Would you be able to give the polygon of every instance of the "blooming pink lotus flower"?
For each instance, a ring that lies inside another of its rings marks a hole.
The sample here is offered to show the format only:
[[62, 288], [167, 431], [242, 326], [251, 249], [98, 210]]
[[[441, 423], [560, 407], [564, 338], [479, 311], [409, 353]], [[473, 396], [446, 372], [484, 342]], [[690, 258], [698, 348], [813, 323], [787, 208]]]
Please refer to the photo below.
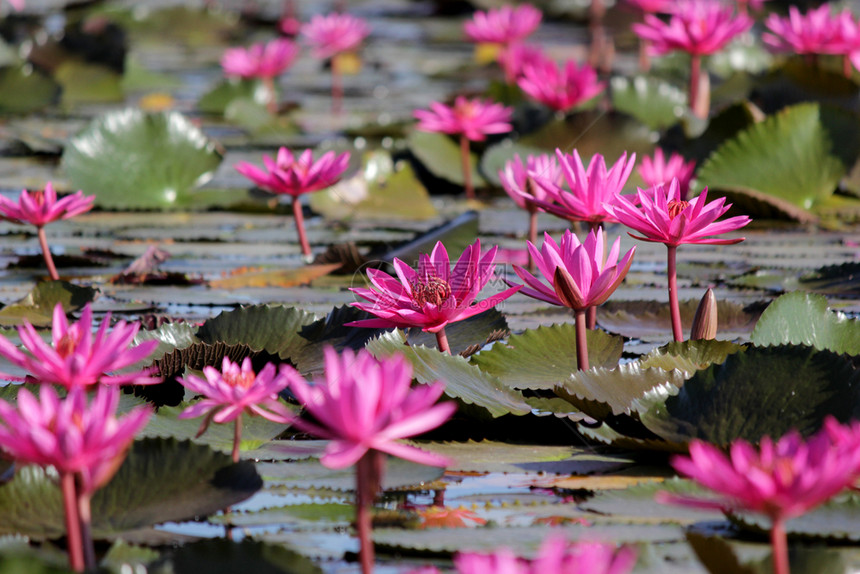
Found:
[[22, 11], [25, 5], [25, 0], [8, 0], [9, 4], [17, 11]]
[[356, 302], [351, 305], [378, 317], [346, 323], [347, 326], [380, 328], [397, 327], [417, 327], [436, 334], [440, 352], [450, 351], [445, 334], [445, 327], [450, 323], [463, 320], [490, 309], [519, 290], [519, 286], [505, 290], [479, 302], [474, 301], [478, 294], [493, 276], [495, 269], [494, 259], [498, 248], [494, 247], [481, 257], [480, 239], [466, 248], [452, 269], [447, 251], [442, 243], [438, 241], [430, 255], [421, 254], [417, 272], [396, 257], [393, 262], [397, 279], [378, 269], [368, 269], [368, 277], [373, 286], [369, 288], [349, 288], [357, 295], [371, 303]]
[[26, 389], [20, 389], [17, 396], [17, 408], [0, 399], [0, 444], [5, 452], [17, 462], [55, 468], [59, 474], [64, 503], [71, 568], [77, 571], [93, 570], [96, 565], [89, 524], [91, 494], [109, 481], [119, 467], [136, 433], [144, 427], [151, 414], [150, 408], [140, 407], [134, 409], [119, 419], [116, 414], [120, 391], [114, 387], [99, 387], [88, 404], [87, 393], [82, 387], [71, 388], [66, 399], [60, 400], [54, 388], [46, 385], [40, 388], [38, 400]]
[[45, 261], [52, 279], [58, 280], [59, 276], [53, 262], [44, 229], [46, 224], [62, 219], [67, 219], [88, 211], [93, 207], [95, 196], [84, 196], [82, 190], [58, 200], [51, 182], [47, 182], [44, 190], [29, 191], [23, 189], [16, 203], [0, 194], [0, 215], [15, 223], [34, 225], [37, 229], [38, 237]]
[[659, 185], [649, 190], [638, 189], [638, 205], [620, 195], [615, 204], [608, 206], [610, 213], [620, 222], [642, 235], [629, 235], [640, 240], [665, 243], [668, 251], [667, 269], [669, 288], [670, 309], [672, 317], [673, 334], [676, 341], [683, 341], [679, 305], [677, 295], [676, 253], [678, 245], [689, 243], [726, 245], [741, 242], [744, 238], [721, 239], [713, 236], [737, 230], [751, 222], [749, 216], [735, 216], [722, 221], [715, 221], [731, 207], [723, 197], [707, 204], [707, 187], [699, 195], [688, 201], [682, 200], [679, 181], [674, 178], [668, 186]]
[[592, 229], [607, 221], [616, 221], [607, 207], [615, 203], [634, 168], [636, 157], [635, 153], [628, 158], [626, 152], [607, 170], [604, 158], [601, 154], [594, 154], [586, 170], [577, 150], [574, 149], [572, 155], [565, 154], [560, 150], [555, 151], [565, 179], [570, 189], [570, 193], [549, 179], [536, 177], [535, 182], [546, 191], [547, 196], [546, 200], [535, 200], [536, 204], [547, 212], [572, 221], [587, 221]]
[[421, 464], [444, 466], [448, 463], [445, 458], [397, 441], [426, 432], [444, 423], [457, 410], [454, 402], [437, 403], [445, 388], [440, 382], [411, 388], [412, 365], [400, 354], [379, 361], [364, 349], [356, 353], [346, 349], [339, 358], [333, 348], [325, 348], [325, 378], [316, 380], [312, 387], [297, 373], [291, 374], [290, 389], [316, 421], [297, 419], [293, 425], [317, 436], [331, 440], [320, 461], [330, 468], [342, 468], [356, 464], [357, 498], [357, 529], [359, 533], [362, 570], [365, 574], [372, 572], [373, 548], [370, 538], [371, 525], [369, 511], [381, 483], [385, 453]]
[[497, 61], [504, 71], [505, 79], [508, 84], [515, 84], [517, 80], [522, 74], [523, 69], [528, 65], [536, 65], [543, 61], [547, 57], [539, 46], [527, 44], [516, 43], [504, 47], [499, 50], [497, 56]]
[[152, 377], [148, 370], [116, 374], [107, 373], [123, 369], [142, 361], [152, 353], [157, 345], [157, 341], [147, 341], [133, 347], [129, 347], [138, 331], [139, 324], [128, 325], [123, 321], [118, 322], [109, 333], [110, 313], [105, 317], [94, 336], [92, 332], [92, 310], [89, 304], [84, 307], [79, 322], [69, 325], [62, 305], [58, 303], [53, 310], [52, 345], [47, 344], [33, 326], [27, 323], [17, 329], [26, 354], [4, 337], [0, 336], [0, 354], [15, 365], [26, 370], [40, 383], [58, 384], [69, 388], [90, 386], [98, 383], [112, 385], [137, 384], [153, 384], [161, 381], [160, 377]]
[[347, 168], [350, 156], [348, 152], [337, 155], [332, 151], [327, 152], [314, 162], [312, 149], [305, 149], [297, 159], [287, 147], [280, 147], [275, 161], [268, 155], [263, 155], [263, 161], [267, 171], [247, 162], [236, 163], [235, 169], [260, 187], [275, 194], [283, 194], [291, 196], [294, 216], [303, 254], [307, 260], [311, 257], [311, 250], [305, 231], [300, 195], [328, 188], [336, 183]]
[[321, 59], [328, 59], [340, 53], [356, 50], [370, 33], [370, 29], [365, 20], [348, 14], [336, 13], [331, 13], [327, 15], [316, 15], [312, 17], [310, 22], [301, 27], [301, 33], [312, 48], [314, 57]]
[[273, 78], [281, 74], [292, 65], [299, 52], [299, 48], [296, 43], [286, 38], [278, 38], [266, 43], [258, 43], [246, 48], [239, 47], [226, 50], [221, 59], [221, 65], [226, 76], [246, 78]]
[[235, 420], [234, 444], [232, 453], [234, 462], [238, 462], [241, 437], [241, 418], [243, 414], [258, 415], [274, 422], [290, 424], [294, 417], [290, 410], [278, 401], [278, 393], [288, 386], [290, 380], [286, 371], [287, 367], [283, 366], [277, 374], [274, 364], [268, 362], [259, 373], [255, 375], [250, 358], [246, 357], [241, 366], [224, 356], [221, 372], [209, 365], [202, 368], [205, 379], [192, 375], [179, 379], [181, 384], [195, 393], [205, 397], [181, 412], [178, 418], [183, 419], [205, 416], [197, 434], [198, 438], [204, 433], [211, 421], [222, 425]]
[[626, 4], [635, 8], [646, 14], [663, 13], [668, 13], [672, 12], [676, 2], [675, 0], [625, 0]]
[[505, 5], [497, 9], [475, 12], [472, 19], [464, 23], [464, 32], [472, 42], [506, 45], [514, 44], [522, 41], [534, 32], [540, 24], [542, 17], [541, 11], [530, 4], [522, 4], [515, 7]]
[[658, 501], [729, 511], [748, 511], [766, 515], [772, 522], [771, 540], [774, 548], [774, 572], [788, 574], [787, 547], [785, 537], [785, 522], [819, 505], [855, 482], [860, 466], [860, 435], [850, 430], [840, 431], [836, 422], [829, 422], [830, 430], [826, 428], [804, 441], [798, 432], [791, 431], [775, 442], [769, 437], [762, 437], [759, 451], [742, 439], [732, 442], [728, 456], [716, 446], [695, 439], [689, 446], [689, 457], [676, 456], [671, 462], [679, 472], [721, 495], [718, 499], [703, 499], [662, 493], [658, 495]]
[[733, 38], [749, 29], [753, 22], [746, 14], [735, 15], [732, 7], [724, 4], [718, 0], [684, 0], [678, 2], [668, 22], [665, 22], [653, 14], [645, 14], [644, 23], [633, 24], [633, 31], [641, 38], [649, 42], [651, 52], [658, 55], [674, 51], [685, 51], [691, 55], [690, 89], [689, 94], [690, 107], [701, 116], [707, 116], [705, 102], [709, 100], [709, 95], [704, 92], [699, 93], [701, 66], [701, 57], [719, 51]]
[[656, 148], [653, 158], [647, 156], [642, 158], [642, 164], [636, 169], [648, 188], [663, 184], [669, 184], [674, 177], [679, 180], [680, 199], [684, 200], [688, 196], [690, 183], [696, 166], [695, 161], [685, 162], [683, 156], [673, 152], [667, 161], [664, 152], [661, 148]]
[[585, 335], [585, 313], [587, 309], [604, 303], [621, 283], [629, 270], [636, 248], [631, 248], [619, 262], [620, 238], [616, 239], [607, 255], [605, 251], [606, 234], [601, 230], [592, 230], [583, 243], [568, 229], [562, 237], [561, 244], [557, 244], [548, 233], [539, 252], [534, 243], [528, 242], [528, 249], [546, 283], [519, 266], [514, 266], [515, 272], [525, 284], [522, 294], [556, 305], [569, 307], [575, 311], [577, 334], [577, 358], [579, 368], [585, 370], [589, 368]]
[[846, 37], [843, 18], [846, 16], [853, 21], [850, 12], [846, 11], [838, 15], [832, 13], [830, 4], [826, 3], [803, 14], [794, 6], [789, 6], [789, 16], [785, 18], [771, 13], [764, 23], [769, 31], [762, 34], [762, 41], [776, 52], [791, 52], [804, 55], [833, 54], [843, 54], [848, 48], [849, 42]]
[[512, 129], [510, 122], [513, 110], [509, 107], [476, 98], [471, 100], [458, 95], [453, 106], [447, 106], [439, 102], [432, 102], [429, 110], [416, 110], [412, 113], [419, 122], [416, 129], [423, 131], [445, 133], [460, 136], [461, 159], [467, 198], [475, 198], [471, 178], [471, 169], [469, 159], [469, 141], [484, 141], [487, 134], [506, 133]]
[[537, 199], [546, 199], [546, 191], [535, 183], [535, 178], [539, 177], [560, 184], [562, 177], [561, 169], [554, 156], [548, 154], [528, 155], [525, 164], [518, 154], [514, 154], [513, 158], [506, 162], [504, 169], [497, 172], [504, 190], [519, 207], [530, 212], [539, 210], [533, 201]]
[[529, 96], [556, 111], [568, 111], [583, 102], [590, 100], [604, 90], [606, 84], [597, 80], [597, 73], [589, 64], [584, 64], [580, 67], [572, 60], [568, 60], [561, 68], [550, 58], [544, 58], [537, 62], [524, 65], [522, 69], [522, 75], [517, 81], [520, 88]]

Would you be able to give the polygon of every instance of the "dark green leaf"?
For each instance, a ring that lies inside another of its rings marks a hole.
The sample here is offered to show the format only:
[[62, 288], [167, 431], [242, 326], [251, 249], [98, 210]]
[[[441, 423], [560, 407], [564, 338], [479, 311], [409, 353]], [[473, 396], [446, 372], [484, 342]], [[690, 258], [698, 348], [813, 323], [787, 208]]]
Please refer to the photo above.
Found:
[[656, 129], [666, 128], [675, 124], [684, 116], [687, 110], [687, 97], [685, 92], [670, 84], [653, 77], [639, 76], [629, 78], [622, 76], [614, 76], [611, 81], [611, 97], [614, 108], [620, 111], [631, 115], [650, 127]]
[[61, 89], [58, 84], [41, 73], [33, 70], [30, 66], [25, 66], [5, 66], [0, 69], [0, 113], [7, 114], [24, 114], [44, 108], [57, 100]]
[[[464, 185], [464, 179], [459, 142], [444, 134], [412, 130], [407, 139], [409, 149], [422, 164], [435, 176], [459, 185]], [[477, 188], [486, 186], [486, 182], [478, 171], [478, 157], [472, 152], [469, 158], [473, 185]]]
[[37, 327], [51, 326], [53, 310], [57, 303], [61, 304], [67, 314], [78, 310], [93, 300], [98, 292], [95, 288], [76, 285], [63, 281], [44, 281], [37, 284], [32, 291], [20, 300], [0, 309], [0, 326], [22, 325], [25, 321]]
[[236, 100], [249, 100], [260, 105], [265, 105], [269, 97], [268, 91], [260, 80], [243, 80], [232, 79], [223, 80], [208, 92], [202, 96], [197, 105], [200, 112], [215, 114], [224, 114], [229, 105]]

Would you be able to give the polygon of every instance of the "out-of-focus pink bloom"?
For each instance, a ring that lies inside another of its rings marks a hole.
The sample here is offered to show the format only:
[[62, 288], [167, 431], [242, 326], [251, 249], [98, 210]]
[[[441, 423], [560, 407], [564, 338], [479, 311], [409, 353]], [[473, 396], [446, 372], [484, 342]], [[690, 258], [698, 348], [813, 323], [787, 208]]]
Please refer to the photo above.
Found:
[[688, 196], [690, 183], [696, 166], [695, 161], [685, 162], [683, 156], [673, 152], [667, 161], [662, 148], [656, 148], [653, 158], [645, 156], [637, 170], [648, 188], [663, 184], [669, 184], [673, 178], [678, 178], [680, 189], [680, 197], [683, 201]]
[[290, 67], [298, 54], [299, 48], [296, 43], [286, 38], [278, 38], [266, 43], [259, 43], [246, 48], [237, 47], [226, 50], [221, 59], [221, 65], [225, 75], [230, 77], [251, 78], [274, 78]]
[[310, 22], [301, 26], [301, 33], [310, 45], [312, 49], [314, 57], [321, 59], [328, 59], [340, 53], [355, 51], [370, 33], [370, 29], [365, 20], [348, 14], [338, 13], [333, 13], [326, 15], [314, 15]]
[[825, 429], [804, 441], [797, 431], [791, 431], [775, 442], [769, 437], [762, 437], [759, 450], [740, 438], [733, 442], [728, 455], [714, 445], [695, 439], [689, 444], [689, 457], [679, 456], [672, 460], [673, 466], [681, 473], [720, 495], [716, 500], [660, 493], [658, 501], [728, 511], [748, 511], [763, 514], [775, 522], [782, 522], [801, 515], [832, 497], [854, 482], [860, 463], [860, 444], [857, 433], [840, 433]]
[[846, 51], [846, 42], [842, 20], [843, 16], [833, 14], [830, 5], [826, 3], [803, 14], [794, 6], [789, 6], [789, 16], [784, 18], [776, 14], [770, 14], [764, 23], [769, 31], [762, 34], [762, 41], [777, 52], [792, 52], [798, 54], [840, 54]]
[[601, 230], [591, 231], [582, 243], [570, 230], [566, 230], [559, 246], [547, 232], [540, 250], [529, 241], [528, 248], [544, 280], [539, 279], [524, 269], [515, 265], [514, 270], [525, 285], [520, 293], [556, 305], [565, 306], [575, 310], [581, 310], [604, 303], [621, 283], [629, 270], [636, 248], [631, 248], [619, 262], [620, 238], [616, 238], [608, 254], [605, 253], [606, 233]]
[[263, 155], [263, 161], [267, 171], [247, 162], [236, 163], [235, 169], [260, 187], [273, 193], [289, 195], [295, 197], [302, 194], [316, 191], [330, 187], [338, 181], [347, 167], [350, 155], [347, 151], [337, 156], [333, 151], [327, 152], [317, 160], [313, 161], [313, 153], [311, 149], [306, 149], [297, 158], [287, 147], [281, 147], [274, 161], [269, 155]]
[[129, 347], [138, 331], [139, 324], [128, 325], [123, 321], [118, 322], [109, 333], [110, 313], [105, 317], [94, 336], [92, 332], [92, 310], [89, 304], [84, 307], [79, 322], [69, 325], [62, 305], [58, 303], [54, 308], [52, 328], [52, 344], [46, 343], [32, 325], [26, 323], [17, 329], [26, 353], [0, 335], [0, 354], [14, 364], [28, 371], [38, 382], [62, 385], [69, 388], [93, 385], [98, 383], [114, 385], [133, 384], [153, 384], [161, 381], [160, 377], [151, 377], [148, 370], [117, 374], [107, 374], [128, 367], [143, 360], [151, 354], [157, 345], [157, 341], [147, 341], [133, 347]]
[[522, 4], [515, 7], [506, 5], [486, 12], [480, 11], [475, 12], [472, 19], [464, 23], [464, 32], [472, 42], [508, 45], [520, 42], [533, 33], [539, 25], [542, 19], [542, 14], [540, 10], [529, 4]]
[[191, 405], [179, 414], [180, 419], [194, 418], [206, 415], [198, 433], [198, 437], [205, 431], [211, 421], [222, 424], [235, 420], [244, 413], [251, 415], [258, 415], [274, 422], [290, 424], [295, 416], [278, 399], [278, 393], [290, 383], [283, 366], [277, 374], [274, 364], [268, 362], [259, 373], [255, 375], [250, 359], [246, 357], [241, 366], [224, 356], [221, 372], [209, 365], [202, 368], [205, 379], [192, 375], [179, 379], [180, 383], [195, 393], [206, 397]]
[[625, 3], [636, 8], [644, 13], [654, 14], [655, 13], [671, 13], [677, 0], [626, 0]]
[[452, 269], [447, 251], [442, 243], [438, 242], [430, 255], [421, 254], [417, 272], [396, 257], [393, 262], [397, 277], [393, 277], [381, 270], [368, 269], [368, 277], [373, 286], [369, 288], [349, 288], [357, 295], [371, 303], [352, 303], [356, 307], [372, 314], [379, 318], [355, 321], [345, 324], [351, 326], [379, 328], [398, 327], [420, 327], [425, 331], [436, 333], [442, 330], [450, 323], [463, 320], [492, 308], [515, 293], [520, 287], [510, 288], [477, 302], [475, 298], [493, 276], [495, 269], [494, 259], [498, 247], [493, 247], [482, 257], [479, 239], [473, 244], [468, 246]]
[[636, 155], [631, 153], [628, 161], [626, 151], [608, 171], [602, 154], [594, 154], [586, 170], [576, 149], [571, 155], [564, 154], [560, 149], [556, 153], [564, 176], [570, 191], [565, 190], [558, 184], [546, 179], [535, 177], [535, 182], [546, 191], [547, 196], [546, 200], [535, 200], [536, 204], [547, 212], [572, 221], [585, 221], [594, 226], [606, 221], [610, 222], [617, 221], [607, 207], [615, 203], [634, 168]]
[[717, 0], [688, 0], [677, 3], [667, 23], [653, 14], [646, 14], [644, 23], [633, 24], [633, 31], [640, 37], [650, 42], [650, 49], [653, 54], [659, 55], [674, 51], [684, 51], [693, 55], [708, 55], [720, 50], [737, 35], [749, 29], [752, 25], [752, 20], [745, 14], [736, 15], [731, 7]]
[[16, 203], [0, 194], [0, 214], [5, 217], [17, 223], [28, 223], [37, 227], [42, 227], [49, 223], [62, 219], [68, 219], [92, 209], [95, 196], [84, 196], [82, 190], [58, 200], [51, 182], [47, 182], [44, 190], [27, 191], [23, 189]]
[[550, 154], [528, 155], [525, 165], [519, 155], [515, 154], [512, 159], [506, 162], [504, 169], [499, 171], [499, 177], [504, 190], [519, 207], [531, 212], [539, 209], [533, 200], [537, 199], [546, 200], [546, 193], [543, 188], [535, 183], [535, 178], [541, 178], [560, 185], [562, 176], [561, 168], [555, 158]]
[[517, 81], [519, 87], [528, 95], [556, 111], [567, 111], [581, 103], [591, 99], [603, 91], [605, 83], [598, 81], [596, 71], [590, 66], [584, 63], [580, 68], [574, 60], [569, 60], [561, 67], [549, 58], [542, 58], [537, 62], [526, 64], [521, 68], [521, 75]]
[[23, 10], [23, 9], [25, 5], [25, 0], [8, 0], [9, 4], [16, 10], [18, 11]]
[[40, 387], [38, 399], [26, 389], [20, 389], [17, 396], [17, 408], [0, 399], [0, 445], [14, 460], [27, 464], [55, 467], [60, 474], [70, 473], [80, 475], [80, 483], [84, 493], [91, 493], [105, 484], [114, 474], [137, 432], [143, 428], [151, 415], [151, 409], [144, 407], [137, 407], [119, 419], [116, 414], [120, 391], [116, 387], [99, 386], [88, 404], [87, 391], [81, 387], [70, 388], [67, 398], [60, 400], [54, 388], [46, 385]]
[[278, 28], [281, 33], [292, 38], [296, 36], [300, 33], [302, 24], [301, 21], [294, 17], [282, 17], [278, 23]]
[[538, 46], [527, 44], [517, 43], [503, 47], [498, 53], [497, 60], [504, 70], [506, 81], [510, 84], [515, 83], [525, 66], [532, 64], [533, 65], [543, 61], [546, 57], [542, 49]]
[[722, 239], [713, 236], [737, 230], [747, 225], [750, 221], [749, 216], [735, 216], [722, 221], [715, 221], [731, 207], [722, 197], [707, 204], [707, 187], [698, 196], [688, 201], [681, 199], [680, 187], [677, 179], [673, 179], [669, 186], [659, 185], [649, 190], [638, 189], [638, 205], [622, 196], [609, 209], [616, 220], [642, 235], [629, 234], [634, 238], [646, 241], [663, 243], [669, 246], [677, 246], [683, 244], [732, 244], [740, 242], [744, 238]]
[[354, 464], [371, 450], [385, 453], [421, 464], [444, 466], [448, 463], [445, 458], [399, 442], [399, 440], [429, 431], [445, 422], [457, 410], [454, 402], [436, 403], [444, 391], [444, 385], [439, 382], [429, 385], [422, 384], [411, 389], [412, 366], [401, 354], [378, 360], [365, 350], [355, 353], [347, 348], [339, 357], [333, 348], [325, 348], [325, 378], [315, 380], [311, 386], [297, 373], [290, 374], [290, 386], [293, 393], [314, 418], [314, 423], [304, 419], [294, 420], [294, 426], [320, 437], [331, 440], [320, 461], [329, 468], [343, 468]]
[[500, 104], [482, 100], [478, 98], [470, 99], [458, 95], [453, 106], [448, 106], [439, 102], [432, 102], [429, 110], [416, 110], [412, 113], [418, 121], [417, 130], [432, 132], [440, 132], [450, 134], [461, 134], [471, 141], [484, 141], [488, 134], [508, 133], [512, 128], [510, 121], [513, 109]]

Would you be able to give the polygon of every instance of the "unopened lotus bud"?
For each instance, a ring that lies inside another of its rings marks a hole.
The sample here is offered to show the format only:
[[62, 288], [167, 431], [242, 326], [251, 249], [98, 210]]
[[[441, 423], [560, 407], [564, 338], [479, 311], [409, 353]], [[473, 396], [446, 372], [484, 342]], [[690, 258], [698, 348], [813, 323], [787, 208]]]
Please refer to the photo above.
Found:
[[713, 291], [709, 288], [704, 295], [699, 304], [693, 320], [690, 338], [692, 340], [713, 340], [716, 336], [718, 324], [718, 317], [717, 302]]

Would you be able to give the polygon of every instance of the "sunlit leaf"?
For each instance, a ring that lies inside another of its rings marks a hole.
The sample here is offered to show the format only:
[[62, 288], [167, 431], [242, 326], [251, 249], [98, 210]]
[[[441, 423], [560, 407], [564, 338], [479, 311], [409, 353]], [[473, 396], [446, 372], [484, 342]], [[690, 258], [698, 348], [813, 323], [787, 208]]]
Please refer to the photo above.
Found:
[[650, 127], [656, 129], [666, 128], [675, 124], [684, 116], [687, 110], [687, 97], [684, 91], [668, 83], [653, 77], [639, 76], [628, 78], [621, 76], [614, 76], [611, 81], [612, 105], [618, 110], [626, 113], [638, 119]]
[[20, 300], [0, 309], [0, 326], [22, 325], [25, 321], [37, 327], [51, 326], [54, 307], [59, 303], [68, 314], [80, 309], [89, 302], [93, 301], [97, 293], [97, 289], [72, 284], [65, 281], [45, 281], [37, 284], [32, 291]]
[[[460, 149], [458, 142], [445, 134], [425, 132], [414, 129], [407, 138], [409, 149], [422, 164], [435, 176], [459, 185], [464, 185], [464, 179]], [[477, 156], [472, 152], [470, 159], [472, 182], [475, 187], [482, 187], [486, 185], [482, 175], [477, 171], [478, 163]]]

